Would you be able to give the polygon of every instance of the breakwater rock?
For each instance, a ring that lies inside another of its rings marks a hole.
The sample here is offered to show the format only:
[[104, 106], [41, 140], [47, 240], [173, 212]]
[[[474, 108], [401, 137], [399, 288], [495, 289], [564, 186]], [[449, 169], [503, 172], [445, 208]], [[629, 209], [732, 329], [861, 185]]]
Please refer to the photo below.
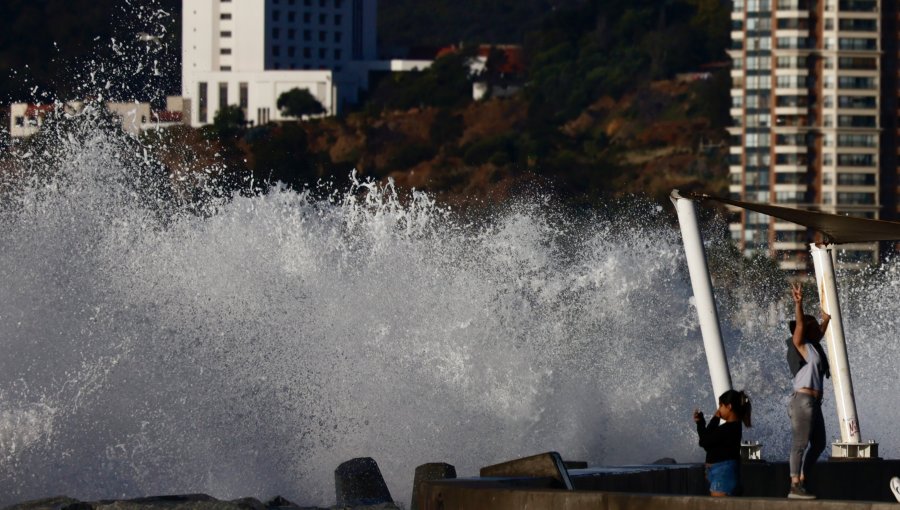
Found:
[[204, 494], [159, 496], [124, 500], [106, 500], [87, 502], [68, 497], [62, 496], [24, 502], [7, 507], [2, 510], [364, 510], [400, 510], [394, 503], [355, 506], [339, 505], [329, 507], [306, 507], [295, 504], [281, 497], [276, 497], [264, 503], [254, 498], [243, 498], [235, 500], [223, 501]]

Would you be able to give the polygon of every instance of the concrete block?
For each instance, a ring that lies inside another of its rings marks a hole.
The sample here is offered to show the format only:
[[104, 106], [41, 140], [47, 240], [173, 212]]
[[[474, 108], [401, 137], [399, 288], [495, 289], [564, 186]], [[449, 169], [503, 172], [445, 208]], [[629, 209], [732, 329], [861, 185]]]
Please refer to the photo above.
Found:
[[353, 506], [374, 505], [384, 503], [393, 503], [392, 498], [378, 466], [374, 459], [367, 457], [362, 457], [349, 460], [339, 465], [335, 472], [335, 487], [337, 506]]
[[557, 481], [561, 489], [573, 490], [573, 486], [561, 456], [556, 452], [543, 453], [480, 468], [480, 477], [496, 477], [519, 478], [525, 477], [538, 478], [551, 478]]
[[455, 479], [457, 476], [456, 471], [454, 466], [446, 463], [427, 463], [416, 467], [415, 472], [411, 503], [411, 510], [418, 510], [418, 506], [417, 502], [419, 495], [419, 486], [424, 481], [450, 479]]

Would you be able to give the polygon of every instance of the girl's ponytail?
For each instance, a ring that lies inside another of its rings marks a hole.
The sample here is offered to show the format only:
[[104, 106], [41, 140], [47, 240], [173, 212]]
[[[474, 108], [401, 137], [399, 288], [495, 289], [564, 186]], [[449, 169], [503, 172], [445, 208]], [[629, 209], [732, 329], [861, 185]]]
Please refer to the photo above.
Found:
[[739, 399], [740, 403], [739, 409], [740, 407], [739, 415], [741, 420], [746, 427], [751, 427], [751, 420], [752, 406], [751, 402], [749, 398], [744, 391], [740, 391], [740, 395]]

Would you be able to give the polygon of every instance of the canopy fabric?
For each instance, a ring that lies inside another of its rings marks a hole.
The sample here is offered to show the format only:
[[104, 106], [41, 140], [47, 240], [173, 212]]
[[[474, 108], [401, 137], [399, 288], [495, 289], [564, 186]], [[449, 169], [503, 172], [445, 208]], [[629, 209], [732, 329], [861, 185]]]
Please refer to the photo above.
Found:
[[757, 203], [745, 202], [702, 194], [679, 192], [682, 197], [698, 201], [711, 200], [764, 214], [802, 225], [820, 232], [824, 235], [827, 243], [841, 244], [880, 241], [895, 241], [900, 240], [900, 222], [869, 219], [825, 213]]

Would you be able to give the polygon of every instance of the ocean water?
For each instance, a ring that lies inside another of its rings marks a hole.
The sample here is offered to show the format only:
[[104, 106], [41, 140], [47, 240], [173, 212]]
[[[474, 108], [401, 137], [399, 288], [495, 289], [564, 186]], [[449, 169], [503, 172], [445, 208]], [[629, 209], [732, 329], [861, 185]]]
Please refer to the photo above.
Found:
[[[479, 466], [550, 450], [598, 465], [645, 463], [667, 456], [682, 462], [702, 461], [690, 415], [696, 406], [712, 413], [714, 401], [673, 209], [635, 200], [616, 205], [614, 214], [572, 214], [539, 192], [477, 217], [461, 215], [425, 195], [350, 177], [327, 194], [279, 189], [192, 201], [180, 196], [137, 140], [99, 128], [89, 112], [72, 119], [39, 150], [16, 155], [16, 172], [3, 176], [0, 229], [0, 505], [57, 494], [89, 499], [201, 492], [220, 498], [283, 496], [302, 504], [333, 504], [333, 468], [359, 455], [376, 458], [397, 501], [409, 501], [414, 467], [425, 462], [449, 462], [464, 476], [476, 475]], [[760, 284], [764, 277], [717, 259], [711, 244], [710, 266], [718, 267], [716, 288], [733, 382], [752, 396], [755, 422], [744, 438], [761, 441], [766, 459], [785, 459], [790, 430], [784, 402], [790, 388], [784, 352], [788, 289]], [[898, 456], [897, 409], [884, 404], [900, 391], [896, 316], [900, 279], [894, 264], [848, 278], [842, 296], [863, 438], [879, 440], [883, 457]], [[830, 439], [839, 434], [832, 398], [826, 398], [825, 413]]]

